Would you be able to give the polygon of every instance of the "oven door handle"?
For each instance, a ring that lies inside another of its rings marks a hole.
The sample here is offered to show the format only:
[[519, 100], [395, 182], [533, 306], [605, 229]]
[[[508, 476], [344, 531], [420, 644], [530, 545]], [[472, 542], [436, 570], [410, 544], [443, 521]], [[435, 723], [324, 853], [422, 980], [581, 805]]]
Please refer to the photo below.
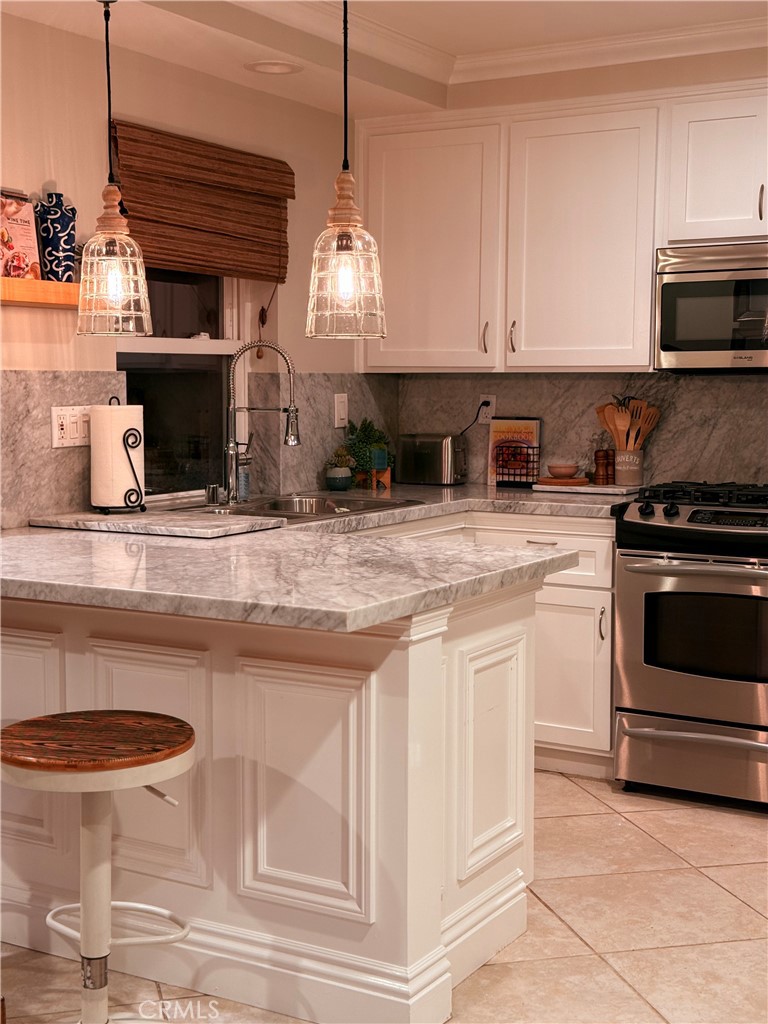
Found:
[[650, 728], [633, 728], [624, 726], [621, 730], [625, 736], [631, 737], [676, 740], [687, 742], [702, 742], [768, 753], [768, 743], [727, 736], [705, 733], [688, 732]]
[[768, 580], [768, 570], [757, 567], [708, 564], [689, 564], [625, 563], [623, 567], [627, 572], [667, 577], [684, 576], [712, 575], [757, 580]]

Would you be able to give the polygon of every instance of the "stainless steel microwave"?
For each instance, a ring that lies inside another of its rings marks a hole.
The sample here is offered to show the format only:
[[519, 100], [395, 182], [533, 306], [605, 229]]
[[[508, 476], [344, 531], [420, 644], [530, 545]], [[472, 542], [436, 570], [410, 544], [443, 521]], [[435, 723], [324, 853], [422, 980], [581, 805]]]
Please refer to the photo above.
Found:
[[768, 369], [768, 241], [686, 246], [657, 249], [655, 304], [655, 368], [671, 370], [707, 370]]

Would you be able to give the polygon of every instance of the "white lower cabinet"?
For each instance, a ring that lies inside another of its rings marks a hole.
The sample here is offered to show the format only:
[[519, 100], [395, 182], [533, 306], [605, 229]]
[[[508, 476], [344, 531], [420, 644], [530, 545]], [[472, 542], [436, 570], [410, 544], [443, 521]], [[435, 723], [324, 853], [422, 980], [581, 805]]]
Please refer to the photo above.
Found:
[[537, 745], [606, 755], [611, 749], [612, 690], [613, 556], [614, 520], [485, 512], [468, 512], [368, 531], [437, 540], [460, 536], [469, 542], [543, 550], [548, 548], [579, 551], [579, 565], [550, 576], [536, 595], [535, 738]]

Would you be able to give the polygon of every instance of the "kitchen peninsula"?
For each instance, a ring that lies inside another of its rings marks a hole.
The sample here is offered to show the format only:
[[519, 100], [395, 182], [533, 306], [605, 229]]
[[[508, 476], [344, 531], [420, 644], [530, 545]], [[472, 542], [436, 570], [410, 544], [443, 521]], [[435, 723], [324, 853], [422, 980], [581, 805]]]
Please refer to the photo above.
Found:
[[[545, 576], [577, 564], [576, 553], [476, 546], [449, 538], [428, 540], [276, 529], [209, 540], [102, 532], [27, 528], [4, 533], [4, 711], [8, 719], [87, 707], [132, 707], [178, 715], [195, 725], [200, 753], [194, 771], [166, 786], [181, 804], [175, 811], [139, 790], [118, 794], [114, 842], [115, 897], [164, 904], [192, 921], [191, 937], [177, 946], [115, 950], [112, 967], [315, 1021], [443, 1022], [451, 1013], [451, 988], [526, 928], [526, 883], [531, 877], [534, 596]], [[46, 910], [77, 897], [76, 805], [54, 796], [9, 789], [4, 796], [6, 940], [71, 956], [73, 951], [44, 927]]]

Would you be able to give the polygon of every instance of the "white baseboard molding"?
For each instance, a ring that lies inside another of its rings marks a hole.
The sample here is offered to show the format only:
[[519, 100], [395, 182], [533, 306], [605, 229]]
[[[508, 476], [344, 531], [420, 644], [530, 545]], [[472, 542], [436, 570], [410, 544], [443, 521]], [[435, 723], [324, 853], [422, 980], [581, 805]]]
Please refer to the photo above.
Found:
[[[194, 919], [190, 935], [182, 942], [167, 946], [117, 948], [110, 956], [110, 968], [295, 1017], [330, 1024], [443, 1024], [451, 1015], [452, 968], [442, 946], [407, 968], [312, 945]], [[78, 959], [74, 946], [49, 931], [44, 922], [45, 912], [55, 904], [39, 892], [32, 898], [19, 888], [4, 889], [3, 936], [5, 942]]]
[[518, 870], [443, 920], [441, 932], [443, 943], [451, 968], [452, 983], [454, 987], [485, 963], [501, 949], [523, 934], [527, 925], [527, 898], [526, 885], [521, 871]]
[[537, 745], [535, 749], [535, 757], [534, 764], [536, 770], [567, 773], [596, 778], [613, 779], [613, 755], [609, 753], [600, 753], [542, 746]]

